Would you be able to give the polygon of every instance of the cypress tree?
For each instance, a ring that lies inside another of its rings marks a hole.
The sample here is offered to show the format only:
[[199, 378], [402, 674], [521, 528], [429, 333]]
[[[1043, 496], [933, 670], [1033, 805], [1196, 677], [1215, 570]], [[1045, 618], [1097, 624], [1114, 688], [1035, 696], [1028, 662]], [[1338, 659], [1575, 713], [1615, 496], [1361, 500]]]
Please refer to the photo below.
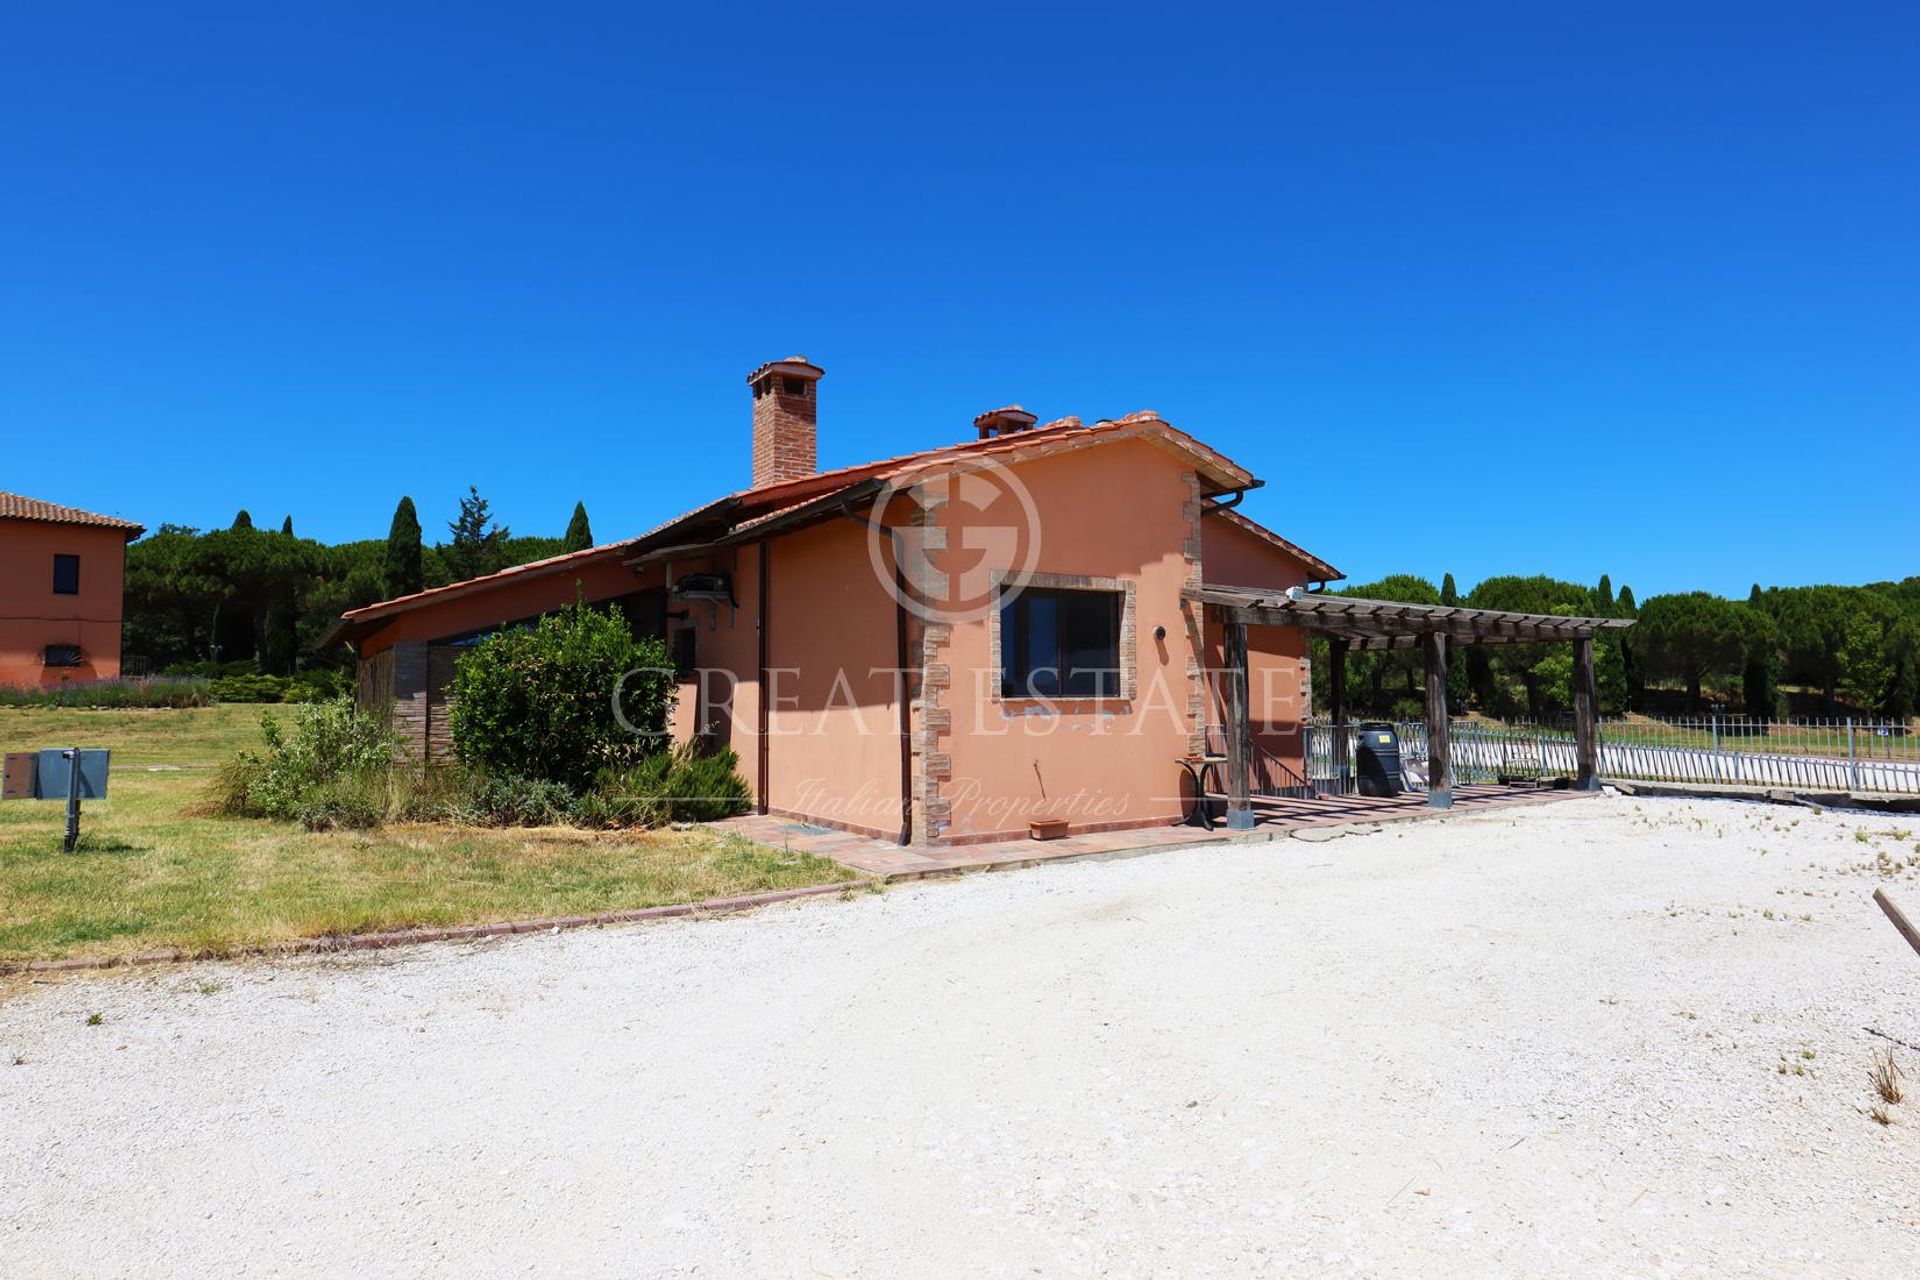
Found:
[[1601, 616], [1610, 616], [1615, 603], [1615, 598], [1609, 575], [1602, 573], [1596, 592], [1597, 613]]
[[416, 593], [423, 588], [422, 550], [422, 534], [413, 499], [403, 496], [397, 507], [390, 526], [384, 566], [384, 588], [389, 599]]
[[1751, 617], [1742, 677], [1742, 696], [1746, 715], [1752, 719], [1769, 720], [1774, 716], [1777, 697], [1777, 664], [1775, 640], [1776, 631], [1764, 610], [1761, 587], [1754, 583], [1747, 601]]
[[240, 509], [230, 527], [234, 530], [251, 530], [254, 526], [249, 512], [245, 509]]
[[562, 551], [570, 553], [585, 550], [594, 545], [588, 516], [583, 502], [577, 502], [563, 540]]
[[290, 537], [294, 535], [294, 528], [292, 519], [290, 514], [285, 517], [281, 530], [282, 534]]
[[[1631, 631], [1621, 633], [1619, 640], [1625, 687], [1624, 709], [1633, 710], [1641, 704], [1644, 687], [1644, 672]], [[1622, 585], [1616, 601], [1618, 616], [1631, 618], [1637, 615], [1637, 606], [1631, 586]]]
[[[1469, 669], [1468, 649], [1449, 644], [1447, 655], [1447, 703], [1450, 715], [1464, 713], [1470, 704], [1471, 679]], [[1456, 607], [1461, 603], [1454, 576], [1447, 572], [1443, 577], [1440, 592], [1440, 602], [1443, 606]]]

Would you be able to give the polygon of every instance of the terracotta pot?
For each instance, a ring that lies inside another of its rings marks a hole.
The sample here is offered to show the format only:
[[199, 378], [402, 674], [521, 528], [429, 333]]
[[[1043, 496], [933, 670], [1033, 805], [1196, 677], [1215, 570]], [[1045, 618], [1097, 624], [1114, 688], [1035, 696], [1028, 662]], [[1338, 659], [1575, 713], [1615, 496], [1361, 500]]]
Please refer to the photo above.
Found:
[[1051, 840], [1063, 838], [1068, 834], [1069, 822], [1062, 818], [1044, 818], [1030, 821], [1030, 837], [1036, 840]]

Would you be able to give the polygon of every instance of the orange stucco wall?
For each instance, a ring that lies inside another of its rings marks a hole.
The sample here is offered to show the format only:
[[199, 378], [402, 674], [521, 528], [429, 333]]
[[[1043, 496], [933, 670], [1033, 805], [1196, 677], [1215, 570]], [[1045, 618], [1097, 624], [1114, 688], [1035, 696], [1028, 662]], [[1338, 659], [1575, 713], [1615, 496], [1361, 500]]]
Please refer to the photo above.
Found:
[[[1189, 490], [1178, 458], [1139, 440], [1018, 463], [1014, 470], [1041, 516], [1033, 573], [1131, 582], [1135, 588], [1133, 640], [1121, 660], [1134, 663], [1135, 696], [1099, 701], [1002, 700], [999, 669], [992, 659], [993, 616], [954, 625], [945, 655], [953, 680], [945, 702], [953, 728], [942, 741], [951, 769], [940, 790], [951, 806], [947, 838], [1023, 834], [1034, 816], [1064, 817], [1076, 827], [1172, 821], [1181, 813], [1176, 757], [1186, 753], [1190, 648], [1181, 604]], [[994, 546], [991, 527], [969, 540], [968, 526], [1005, 517], [953, 502], [940, 513], [949, 546]]]
[[[126, 535], [117, 529], [0, 519], [0, 683], [32, 685], [115, 678], [119, 676]], [[53, 592], [53, 556], [72, 553], [80, 558], [79, 594], [59, 596]], [[49, 644], [78, 644], [84, 657], [81, 667], [44, 667], [44, 649]]]
[[747, 544], [702, 567], [727, 569], [732, 575], [737, 610], [703, 604], [687, 605], [696, 628], [696, 659], [704, 674], [700, 679], [683, 684], [673, 723], [677, 742], [703, 729], [715, 746], [733, 749], [739, 756], [739, 771], [756, 797], [760, 792], [757, 722], [759, 710], [758, 668], [760, 547]]
[[866, 526], [838, 518], [770, 541], [768, 551], [769, 580], [767, 800], [771, 808], [892, 835], [902, 826], [901, 738], [895, 669], [899, 667], [896, 603], [870, 562]]
[[[1303, 744], [1298, 725], [1309, 715], [1310, 685], [1307, 676], [1306, 632], [1294, 627], [1249, 627], [1248, 632], [1248, 695], [1255, 736], [1260, 745], [1297, 772], [1301, 771]], [[1296, 557], [1218, 515], [1205, 520], [1203, 540], [1206, 579], [1211, 583], [1277, 589], [1307, 585], [1312, 571]], [[1210, 671], [1218, 671], [1222, 662], [1220, 627], [1212, 625], [1207, 632], [1207, 664]], [[1213, 723], [1224, 723], [1223, 691], [1217, 679], [1210, 686]]]
[[[889, 836], [901, 829], [903, 791], [913, 794], [915, 839], [973, 840], [1022, 834], [1032, 817], [1064, 817], [1077, 828], [1136, 826], [1177, 820], [1184, 807], [1176, 758], [1187, 753], [1196, 715], [1218, 722], [1216, 694], [1193, 678], [1194, 666], [1219, 667], [1219, 626], [1204, 621], [1198, 648], [1180, 593], [1198, 566], [1208, 581], [1280, 588], [1306, 582], [1310, 571], [1296, 557], [1216, 517], [1199, 519], [1187, 463], [1146, 441], [1130, 440], [1010, 464], [1040, 520], [1030, 563], [996, 535], [1007, 513], [948, 501], [930, 517], [948, 549], [962, 549], [976, 569], [1023, 570], [1042, 576], [1041, 584], [1131, 587], [1132, 622], [1122, 641], [1131, 689], [1106, 700], [1003, 699], [996, 656], [997, 610], [962, 619], [913, 619], [907, 627], [911, 680], [899, 679], [901, 616], [888, 579], [875, 570], [865, 524], [838, 517], [674, 566], [674, 575], [708, 567], [731, 572], [737, 606], [675, 599], [694, 629], [699, 677], [682, 683], [672, 726], [678, 742], [698, 733], [734, 750], [754, 796], [774, 811]], [[597, 602], [664, 582], [663, 565], [640, 574], [611, 558], [413, 609], [365, 640], [363, 656], [405, 640], [431, 641], [531, 616], [584, 597]], [[1292, 628], [1250, 632], [1251, 692], [1264, 746], [1297, 767], [1305, 682], [1303, 636]], [[903, 686], [915, 702], [904, 779], [900, 708]], [[763, 691], [759, 675], [763, 642], [769, 677]], [[763, 559], [768, 618], [760, 618]], [[764, 694], [769, 733], [757, 732]]]

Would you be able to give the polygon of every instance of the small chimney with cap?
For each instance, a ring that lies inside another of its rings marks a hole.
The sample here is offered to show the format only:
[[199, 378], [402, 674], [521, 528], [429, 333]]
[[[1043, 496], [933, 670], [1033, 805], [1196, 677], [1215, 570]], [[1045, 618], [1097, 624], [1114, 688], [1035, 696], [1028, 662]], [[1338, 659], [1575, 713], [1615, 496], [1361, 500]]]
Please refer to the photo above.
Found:
[[1031, 429], [1037, 421], [1037, 416], [1018, 405], [1010, 405], [983, 413], [973, 420], [980, 439], [984, 440], [1013, 434]]
[[760, 365], [748, 377], [753, 399], [752, 486], [756, 488], [813, 475], [817, 469], [817, 384], [825, 371], [799, 354]]

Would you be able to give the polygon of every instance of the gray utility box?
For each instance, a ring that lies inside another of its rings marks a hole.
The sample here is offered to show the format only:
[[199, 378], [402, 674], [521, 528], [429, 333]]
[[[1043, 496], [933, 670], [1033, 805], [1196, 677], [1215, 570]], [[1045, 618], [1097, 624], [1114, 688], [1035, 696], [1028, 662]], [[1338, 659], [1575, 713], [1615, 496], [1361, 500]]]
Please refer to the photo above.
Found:
[[[47, 749], [37, 752], [33, 797], [42, 800], [67, 800], [72, 766], [63, 749]], [[80, 750], [79, 795], [82, 800], [102, 799], [107, 795], [110, 751], [102, 750]]]

